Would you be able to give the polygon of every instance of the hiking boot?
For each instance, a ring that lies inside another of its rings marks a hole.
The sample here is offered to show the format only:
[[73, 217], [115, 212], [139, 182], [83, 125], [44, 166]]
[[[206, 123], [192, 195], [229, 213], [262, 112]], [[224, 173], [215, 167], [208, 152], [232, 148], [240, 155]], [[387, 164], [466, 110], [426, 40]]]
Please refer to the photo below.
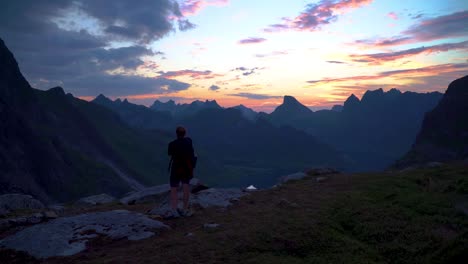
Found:
[[169, 211], [168, 211], [164, 214], [163, 219], [173, 219], [180, 218], [181, 216], [178, 211], [179, 210], [171, 210]]
[[193, 215], [193, 212], [189, 209], [178, 209], [178, 212], [180, 216], [185, 217], [189, 217]]

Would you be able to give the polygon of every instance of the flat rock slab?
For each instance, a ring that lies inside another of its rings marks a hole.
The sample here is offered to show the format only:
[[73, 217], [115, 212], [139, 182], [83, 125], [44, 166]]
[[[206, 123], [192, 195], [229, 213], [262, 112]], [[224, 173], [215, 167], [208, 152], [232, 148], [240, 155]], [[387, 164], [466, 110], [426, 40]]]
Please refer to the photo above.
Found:
[[115, 211], [92, 213], [85, 214], [69, 217], [60, 218], [41, 224], [36, 225], [25, 229], [0, 241], [0, 246], [12, 249], [24, 251], [37, 258], [46, 258], [54, 256], [69, 256], [80, 252], [86, 249], [86, 241], [99, 235], [104, 235], [114, 239], [126, 238], [130, 240], [141, 240], [153, 236], [156, 229], [169, 229], [169, 227], [158, 221], [153, 220], [142, 214], [137, 213], [124, 210], [115, 210]]
[[120, 199], [120, 203], [127, 205], [142, 203], [149, 202], [159, 202], [163, 197], [167, 195], [170, 190], [170, 188], [169, 184], [163, 184], [165, 185], [160, 185], [147, 188], [144, 189], [136, 192], [131, 193], [128, 195]]
[[[214, 188], [201, 191], [195, 194], [190, 195], [190, 207], [197, 207], [204, 208], [217, 207], [226, 208], [243, 196], [248, 195], [248, 193], [244, 192], [240, 189], [234, 188], [219, 188], [221, 189]], [[169, 196], [166, 196], [162, 203], [158, 206], [149, 211], [149, 214], [154, 215], [164, 215], [171, 210], [169, 199]], [[179, 191], [179, 200], [182, 200], [182, 192]], [[183, 201], [179, 201], [179, 208], [181, 205]]]
[[227, 207], [231, 205], [233, 201], [237, 201], [241, 197], [249, 194], [239, 189], [233, 188], [220, 189], [212, 188], [207, 190], [201, 191], [191, 197], [191, 204], [199, 206], [203, 208], [214, 207]]
[[279, 184], [281, 184], [285, 183], [289, 181], [303, 179], [303, 178], [309, 176], [306, 173], [302, 172], [298, 172], [296, 173], [284, 176], [279, 178]]
[[104, 204], [108, 204], [116, 201], [116, 198], [113, 197], [107, 194], [98, 194], [100, 195], [95, 195], [87, 197], [82, 198], [80, 199], [75, 203], [76, 205], [89, 206]]

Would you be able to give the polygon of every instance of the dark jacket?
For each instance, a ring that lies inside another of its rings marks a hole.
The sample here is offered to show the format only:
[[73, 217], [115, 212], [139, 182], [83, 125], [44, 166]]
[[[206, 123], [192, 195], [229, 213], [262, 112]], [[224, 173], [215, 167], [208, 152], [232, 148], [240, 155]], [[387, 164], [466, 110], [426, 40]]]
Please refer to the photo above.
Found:
[[172, 162], [171, 167], [171, 175], [178, 174], [175, 176], [191, 177], [193, 176], [194, 160], [194, 151], [191, 138], [186, 137], [184, 138], [179, 138], [169, 143], [168, 149], [168, 153], [171, 157]]

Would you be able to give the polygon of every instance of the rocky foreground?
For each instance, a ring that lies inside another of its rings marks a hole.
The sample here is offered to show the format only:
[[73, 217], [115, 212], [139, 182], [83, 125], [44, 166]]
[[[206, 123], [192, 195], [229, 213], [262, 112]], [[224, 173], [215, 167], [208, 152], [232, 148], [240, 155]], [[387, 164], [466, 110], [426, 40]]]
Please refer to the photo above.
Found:
[[282, 178], [283, 183], [271, 189], [248, 192], [241, 190], [210, 189], [193, 196], [192, 205], [196, 214], [191, 217], [168, 220], [162, 219], [159, 214], [167, 208], [167, 190], [160, 186], [129, 194], [122, 199], [109, 201], [109, 197], [101, 195], [94, 198], [108, 203], [92, 205], [94, 199], [87, 197], [91, 205], [84, 205], [82, 200], [70, 206], [65, 206], [56, 219], [46, 220], [39, 224], [11, 227], [3, 232], [0, 244], [4, 247], [0, 252], [0, 262], [83, 263], [331, 263], [462, 263], [468, 256], [468, 166], [464, 163], [448, 165], [438, 164], [431, 167], [373, 174], [329, 174], [315, 173], [290, 175]]

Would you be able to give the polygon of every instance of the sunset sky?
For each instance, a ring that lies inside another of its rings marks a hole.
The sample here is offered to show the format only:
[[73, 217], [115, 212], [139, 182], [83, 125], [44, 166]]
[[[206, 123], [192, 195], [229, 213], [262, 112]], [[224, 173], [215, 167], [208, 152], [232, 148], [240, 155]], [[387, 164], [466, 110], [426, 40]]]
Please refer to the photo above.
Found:
[[325, 0], [319, 1], [285, 0], [153, 0], [129, 1], [125, 0], [77, 1], [47, 0], [6, 0], [0, 11], [0, 36], [15, 55], [24, 74], [34, 88], [47, 89], [58, 85], [74, 95], [86, 99], [91, 99], [101, 93], [112, 98], [126, 98], [135, 103], [149, 105], [157, 99], [164, 101], [172, 99], [180, 103], [210, 99], [225, 107], [243, 104], [256, 110], [269, 112], [282, 102], [283, 95], [292, 95], [313, 109], [328, 108], [335, 104], [341, 104], [352, 92], [359, 97], [367, 90], [381, 88], [388, 90], [392, 88], [421, 92], [444, 91], [450, 81], [468, 74], [468, 1], [458, 0]]

